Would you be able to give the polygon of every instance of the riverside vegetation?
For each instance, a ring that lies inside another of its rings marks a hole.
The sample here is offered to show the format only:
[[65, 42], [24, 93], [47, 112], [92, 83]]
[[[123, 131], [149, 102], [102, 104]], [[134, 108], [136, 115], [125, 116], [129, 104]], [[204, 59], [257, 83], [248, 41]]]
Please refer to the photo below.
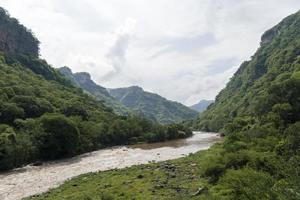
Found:
[[153, 142], [188, 137], [193, 133], [181, 125], [171, 125], [163, 126], [135, 116], [118, 116], [109, 108], [105, 106], [99, 101], [84, 92], [62, 76], [59, 72], [47, 64], [47, 62], [39, 58], [39, 42], [32, 33], [15, 19], [10, 17], [4, 9], [0, 8], [0, 170], [6, 170], [39, 160], [48, 160], [62, 158], [113, 145], [130, 144], [141, 142]]
[[83, 175], [67, 182], [61, 187], [31, 199], [169, 199], [220, 199], [229, 200], [233, 199], [246, 200], [264, 199], [285, 200], [300, 200], [300, 194], [300, 11], [282, 21], [263, 35], [260, 47], [251, 60], [243, 63], [228, 84], [225, 89], [221, 91], [212, 105], [192, 123], [195, 128], [208, 131], [220, 131], [225, 135], [224, 142], [216, 145], [207, 151], [197, 153], [182, 159], [160, 163], [132, 167], [127, 169], [115, 170], [93, 174]]

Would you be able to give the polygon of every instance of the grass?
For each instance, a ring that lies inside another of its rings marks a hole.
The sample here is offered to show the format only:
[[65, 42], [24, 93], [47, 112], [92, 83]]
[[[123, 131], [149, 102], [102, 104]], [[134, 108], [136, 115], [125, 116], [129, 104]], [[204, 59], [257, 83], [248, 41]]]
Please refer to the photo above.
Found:
[[[128, 168], [112, 170], [102, 172], [85, 174], [65, 182], [64, 184], [43, 194], [34, 196], [26, 199], [27, 200], [113, 200], [124, 199], [137, 200], [141, 199], [145, 200], [160, 199], [171, 200], [178, 199], [182, 200], [189, 199], [200, 199], [202, 198], [196, 194], [200, 187], [201, 189], [207, 185], [207, 180], [201, 177], [206, 166], [207, 160], [219, 153], [220, 149], [217, 143], [213, 148], [190, 155], [184, 158], [164, 162], [133, 166]], [[205, 195], [201, 197], [205, 199]]]

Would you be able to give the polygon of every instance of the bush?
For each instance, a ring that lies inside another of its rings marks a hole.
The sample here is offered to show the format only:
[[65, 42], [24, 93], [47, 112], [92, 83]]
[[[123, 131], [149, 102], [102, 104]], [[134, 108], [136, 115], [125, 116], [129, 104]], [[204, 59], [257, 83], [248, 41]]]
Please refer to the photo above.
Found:
[[24, 110], [16, 105], [17, 104], [11, 103], [1, 103], [0, 101], [0, 122], [4, 123], [11, 124], [13, 123], [15, 119], [22, 118], [24, 117]]
[[204, 170], [204, 174], [203, 175], [208, 178], [210, 184], [211, 183], [216, 183], [219, 179], [221, 175], [225, 172], [226, 168], [222, 161], [210, 161]]
[[[222, 193], [222, 191], [226, 191], [228, 199], [250, 200], [271, 199], [275, 199], [275, 193], [271, 190], [275, 182], [273, 178], [269, 175], [265, 173], [256, 171], [248, 168], [238, 170], [229, 170], [221, 177], [219, 182], [220, 186], [215, 189], [214, 193]], [[227, 198], [223, 196], [219, 198]]]

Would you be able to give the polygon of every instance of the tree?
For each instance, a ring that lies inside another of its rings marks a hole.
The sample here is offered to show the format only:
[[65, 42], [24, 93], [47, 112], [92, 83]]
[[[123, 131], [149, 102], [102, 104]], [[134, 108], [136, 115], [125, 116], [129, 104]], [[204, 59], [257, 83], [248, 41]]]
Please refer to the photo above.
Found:
[[10, 126], [6, 125], [0, 124], [0, 170], [2, 170], [14, 167], [15, 165], [15, 155], [16, 135], [14, 131]]
[[23, 118], [24, 116], [24, 110], [16, 105], [15, 103], [1, 103], [0, 101], [0, 122], [5, 123], [11, 124], [13, 123], [15, 119], [19, 118]]
[[39, 148], [40, 150], [41, 158], [47, 159], [51, 159], [64, 157], [74, 155], [77, 151], [79, 149], [80, 135], [79, 131], [75, 123], [71, 120], [63, 115], [59, 114], [46, 114], [41, 117], [40, 122], [42, 128], [45, 131], [36, 136], [40, 144]]

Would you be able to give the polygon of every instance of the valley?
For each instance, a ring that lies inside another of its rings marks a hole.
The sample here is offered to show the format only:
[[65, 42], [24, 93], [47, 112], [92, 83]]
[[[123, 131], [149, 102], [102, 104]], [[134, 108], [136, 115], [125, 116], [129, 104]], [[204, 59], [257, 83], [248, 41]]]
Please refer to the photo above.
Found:
[[[151, 47], [147, 46], [147, 54], [128, 54], [132, 57], [145, 60], [142, 70], [157, 70], [144, 76], [140, 73], [123, 72], [120, 66], [132, 69], [127, 62], [126, 52], [132, 48], [130, 35], [134, 20], [127, 20], [124, 27], [120, 27], [114, 31], [106, 31], [107, 41], [114, 37], [115, 41], [106, 54], [104, 67], [110, 67], [110, 73], [102, 74], [103, 81], [112, 76], [118, 77], [124, 81], [119, 88], [106, 88], [96, 83], [85, 69], [98, 67], [102, 67], [89, 62], [82, 68], [83, 72], [74, 73], [69, 67], [55, 68], [40, 56], [40, 42], [32, 32], [4, 9], [0, 7], [0, 200], [113, 200], [117, 199], [124, 200], [190, 200], [300, 200], [300, 11], [294, 12], [263, 33], [256, 52], [238, 67], [224, 71], [223, 60], [209, 58], [210, 66], [199, 71], [197, 65], [192, 64], [196, 60], [200, 60], [199, 66], [204, 66], [204, 57], [189, 57], [194, 51], [201, 54], [194, 45], [207, 45], [202, 51], [210, 50], [221, 37], [210, 36], [192, 37], [172, 39], [163, 37], [165, 41], [173, 41], [175, 46], [161, 43], [164, 48], [155, 48], [155, 54], [149, 56]], [[166, 76], [168, 82], [174, 84], [167, 92], [183, 102], [199, 102], [190, 107], [145, 90], [133, 83], [143, 83], [142, 79], [132, 79], [137, 73], [148, 80], [148, 84], [156, 84]], [[170, 68], [164, 62], [156, 62], [161, 68], [146, 65], [153, 59], [160, 61], [167, 53], [174, 56], [174, 70], [181, 69], [180, 73], [163, 71]], [[200, 100], [204, 92], [207, 97], [215, 97], [215, 100]], [[191, 72], [184, 66], [189, 61], [193, 66]], [[231, 78], [221, 76], [233, 69]], [[211, 57], [223, 58], [223, 55], [209, 53]], [[243, 47], [238, 46], [238, 51], [249, 46], [246, 41]], [[222, 87], [224, 81], [224, 88], [220, 91], [212, 91]], [[199, 80], [191, 82], [186, 82], [190, 78]], [[222, 54], [228, 51], [223, 49]]]

